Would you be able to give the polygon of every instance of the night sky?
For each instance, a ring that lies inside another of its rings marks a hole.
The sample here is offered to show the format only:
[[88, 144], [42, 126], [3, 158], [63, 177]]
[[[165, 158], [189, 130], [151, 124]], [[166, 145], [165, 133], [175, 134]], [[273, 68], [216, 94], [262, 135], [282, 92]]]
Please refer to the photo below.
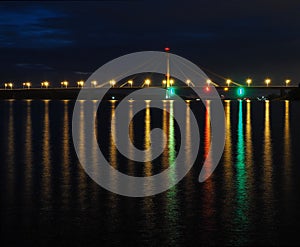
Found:
[[284, 79], [290, 77], [295, 85], [300, 82], [300, 4], [299, 0], [291, 1], [264, 1], [260, 0], [242, 1], [229, 0], [169, 1], [147, 1], [112, 1], [84, 2], [0, 2], [0, 62], [1, 66], [0, 83], [13, 81], [16, 85], [28, 80], [37, 85], [44, 79], [58, 85], [63, 80], [76, 81], [80, 79], [87, 79], [92, 72], [109, 60], [133, 52], [147, 50], [158, 50], [162, 51], [165, 46], [170, 46], [173, 53], [183, 56], [201, 67], [239, 82], [244, 82], [248, 76], [253, 78], [253, 83], [260, 83], [267, 77], [271, 77], [274, 84], [282, 84]]

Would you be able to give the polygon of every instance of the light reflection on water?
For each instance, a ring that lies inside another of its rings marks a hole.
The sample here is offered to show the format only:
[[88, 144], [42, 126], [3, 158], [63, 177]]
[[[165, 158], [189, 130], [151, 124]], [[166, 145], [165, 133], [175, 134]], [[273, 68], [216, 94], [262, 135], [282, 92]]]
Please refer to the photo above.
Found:
[[[31, 239], [38, 235], [53, 237], [60, 231], [64, 232], [67, 239], [80, 241], [81, 237], [91, 236], [88, 232], [96, 233], [93, 239], [120, 244], [129, 241], [148, 245], [152, 243], [174, 245], [186, 243], [187, 245], [204, 244], [272, 244], [283, 243], [291, 228], [296, 227], [298, 214], [295, 202], [300, 201], [299, 196], [292, 187], [297, 184], [297, 165], [292, 161], [298, 150], [291, 145], [291, 139], [300, 138], [294, 135], [296, 123], [291, 120], [293, 102], [248, 102], [224, 101], [226, 121], [226, 141], [222, 161], [209, 179], [200, 185], [197, 180], [203, 159], [208, 155], [211, 138], [210, 112], [213, 102], [206, 101], [206, 110], [199, 103], [187, 102], [185, 134], [182, 141], [187, 162], [190, 158], [192, 148], [189, 106], [198, 113], [197, 118], [202, 127], [200, 155], [193, 168], [180, 183], [167, 191], [156, 196], [141, 198], [125, 198], [106, 191], [93, 182], [79, 165], [72, 143], [70, 122], [72, 118], [73, 101], [48, 101], [9, 101], [1, 102], [0, 115], [5, 121], [0, 129], [2, 140], [0, 152], [2, 158], [1, 167], [1, 202], [4, 202], [1, 224], [5, 226], [5, 235], [9, 236], [18, 225], [19, 233], [24, 237], [25, 229], [34, 228], [36, 232], [31, 234]], [[145, 112], [139, 117], [132, 120], [129, 126], [129, 137], [134, 142], [141, 142], [144, 149], [151, 148], [151, 131], [156, 125], [157, 119], [161, 119], [160, 125], [168, 139], [163, 153], [158, 159], [141, 164], [134, 162], [134, 150], [128, 149], [129, 159], [121, 157], [113, 141], [118, 130], [114, 115], [118, 102], [111, 101], [107, 103], [107, 111], [103, 113], [103, 119], [110, 123], [95, 129], [98, 140], [104, 147], [107, 159], [115, 169], [120, 169], [131, 175], [151, 176], [161, 169], [166, 169], [176, 158], [180, 133], [176, 127], [176, 122], [171, 115], [176, 110], [176, 101], [162, 101], [163, 108], [170, 110], [171, 116], [167, 111], [154, 112], [151, 108], [151, 101], [145, 101]], [[91, 156], [97, 165], [96, 142], [91, 150], [86, 150], [84, 143], [87, 138], [85, 130], [87, 123], [81, 121], [79, 137], [81, 144], [80, 152], [83, 158]], [[283, 113], [275, 119], [280, 123], [276, 126], [271, 122], [273, 111], [278, 115], [282, 107]], [[132, 119], [135, 102], [129, 102], [128, 118]], [[83, 120], [85, 105], [93, 102], [81, 101], [81, 116]], [[275, 191], [275, 184], [282, 181], [282, 193]], [[114, 186], [122, 186], [111, 176], [109, 180]], [[169, 175], [170, 180], [176, 179], [176, 168]], [[282, 133], [282, 140], [275, 139], [277, 131]], [[92, 172], [102, 172], [95, 165]], [[288, 232], [279, 225], [281, 221], [286, 222], [284, 226]], [[145, 158], [150, 159], [152, 152], [148, 152]], [[69, 225], [65, 229], [60, 225]]]

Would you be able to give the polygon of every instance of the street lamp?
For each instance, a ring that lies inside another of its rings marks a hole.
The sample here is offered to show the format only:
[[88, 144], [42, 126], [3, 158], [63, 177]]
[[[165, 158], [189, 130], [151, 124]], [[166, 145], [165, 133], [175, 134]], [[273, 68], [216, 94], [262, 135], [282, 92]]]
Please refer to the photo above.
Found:
[[170, 79], [170, 85], [172, 86], [174, 84], [174, 80], [172, 79]]
[[209, 79], [207, 79], [206, 82], [209, 87], [212, 82], [210, 79]]
[[92, 87], [96, 87], [97, 83], [96, 79], [95, 81], [94, 79], [92, 82], [91, 80], [91, 85]]
[[43, 87], [48, 88], [50, 83], [47, 81], [45, 81], [41, 83], [41, 87]]
[[77, 84], [78, 87], [83, 87], [84, 83], [84, 81], [80, 80], [82, 81], [78, 81]]
[[271, 82], [271, 79], [267, 78], [265, 81], [265, 83], [267, 84], [267, 88]]
[[28, 90], [31, 86], [31, 82], [26, 82], [22, 84], [24, 85], [23, 86], [28, 88]]
[[164, 88], [167, 83], [167, 81], [165, 80], [162, 81]]
[[146, 79], [145, 82], [145, 83], [149, 88], [150, 83], [151, 83], [150, 79]]
[[128, 83], [132, 89], [133, 81], [134, 80], [129, 80]]
[[285, 79], [286, 86], [287, 88], [288, 84], [292, 81], [289, 79], [288, 79], [286, 81]]
[[227, 79], [226, 82], [229, 88], [231, 82], [233, 82], [229, 79]]
[[246, 81], [246, 82], [248, 85], [249, 88], [251, 83], [252, 83], [252, 79], [248, 78]]
[[67, 88], [69, 83], [67, 82], [69, 81], [63, 81], [62, 83], [61, 81], [61, 86]]
[[191, 82], [191, 80], [187, 79], [189, 80], [186, 80], [187, 85], [190, 86]]
[[110, 86], [113, 87], [115, 86], [116, 82], [115, 80], [110, 80]]

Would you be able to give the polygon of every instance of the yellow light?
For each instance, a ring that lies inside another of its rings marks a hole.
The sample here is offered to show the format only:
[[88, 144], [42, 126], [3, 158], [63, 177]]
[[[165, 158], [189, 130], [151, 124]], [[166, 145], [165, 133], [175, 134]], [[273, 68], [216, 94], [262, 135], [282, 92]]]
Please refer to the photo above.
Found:
[[161, 82], [165, 85], [167, 82], [168, 81], [164, 80]]
[[133, 84], [133, 80], [129, 80], [128, 83], [129, 85], [130, 83], [131, 88]]
[[228, 91], [229, 89], [230, 88], [226, 87], [225, 86], [224, 91]]
[[208, 81], [206, 81], [208, 85], [209, 85], [213, 82], [209, 79], [206, 80]]
[[61, 85], [67, 88], [68, 84], [68, 81], [65, 81], [61, 82]]
[[25, 87], [29, 88], [31, 87], [31, 82], [27, 82], [23, 83], [23, 86], [27, 86]]
[[248, 78], [246, 81], [248, 85], [249, 87], [252, 82], [252, 79]]
[[229, 79], [227, 79], [226, 82], [228, 85], [229, 86], [232, 81]]
[[97, 84], [97, 82], [98, 81], [95, 80], [91, 81], [92, 86], [94, 86], [94, 88]]
[[145, 82], [145, 83], [149, 88], [150, 83], [151, 83], [150, 79], [146, 79]]
[[170, 82], [171, 87], [174, 83], [174, 80], [172, 78], [170, 81]]
[[114, 87], [116, 83], [116, 81], [115, 80], [111, 80], [110, 83], [111, 86]]
[[84, 81], [80, 80], [82, 81], [78, 81], [77, 83], [78, 87], [83, 87], [84, 83]]
[[41, 83], [41, 86], [44, 87], [48, 88], [50, 83], [47, 81], [45, 81]]
[[285, 81], [287, 87], [288, 85], [291, 81], [292, 80], [288, 79], [286, 80]]
[[191, 80], [189, 78], [187, 81], [186, 79], [186, 83], [189, 87], [191, 83]]
[[267, 78], [265, 81], [265, 82], [267, 85], [267, 86], [271, 83], [271, 79]]

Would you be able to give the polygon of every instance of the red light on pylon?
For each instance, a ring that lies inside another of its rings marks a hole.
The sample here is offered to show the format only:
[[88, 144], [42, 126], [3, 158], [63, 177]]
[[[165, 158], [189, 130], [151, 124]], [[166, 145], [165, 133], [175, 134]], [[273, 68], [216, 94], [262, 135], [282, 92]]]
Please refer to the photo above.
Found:
[[210, 88], [208, 86], [205, 88], [206, 92], [209, 92], [210, 90]]
[[170, 48], [169, 47], [165, 47], [165, 51], [168, 52], [170, 51]]

